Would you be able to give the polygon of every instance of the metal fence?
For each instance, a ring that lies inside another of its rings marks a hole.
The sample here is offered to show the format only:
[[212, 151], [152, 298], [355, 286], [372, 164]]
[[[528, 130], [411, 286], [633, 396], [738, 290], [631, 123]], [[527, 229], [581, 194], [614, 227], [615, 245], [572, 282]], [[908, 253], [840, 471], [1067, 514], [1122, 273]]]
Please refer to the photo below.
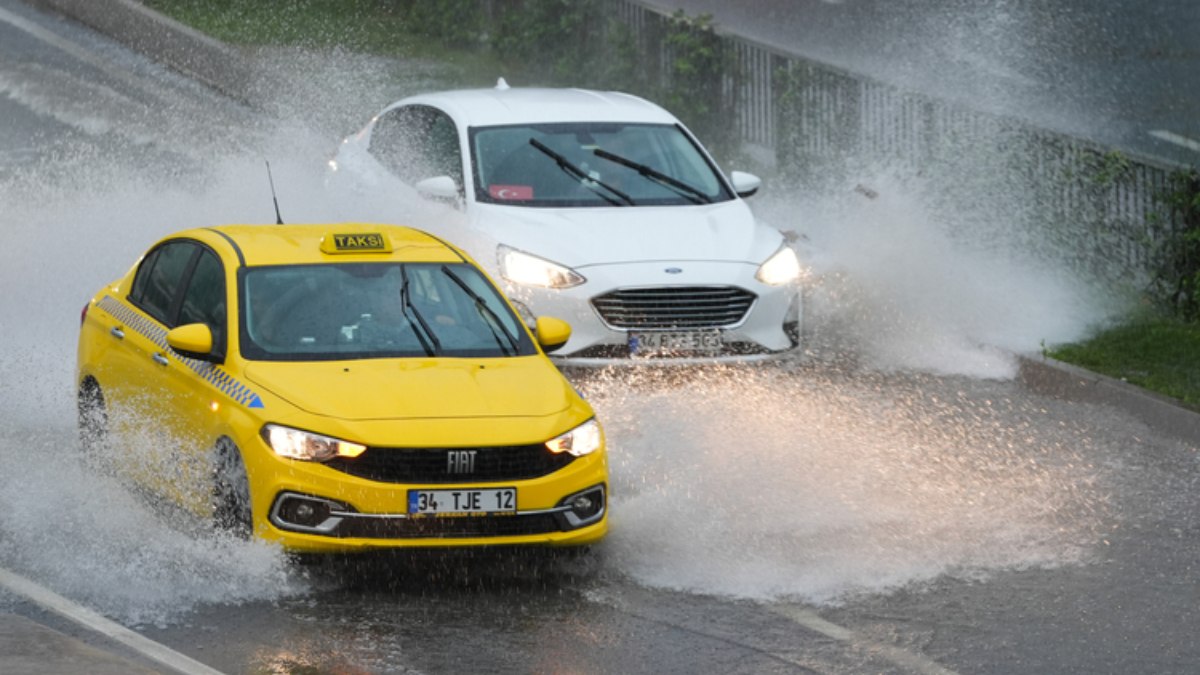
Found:
[[[1023, 234], [1029, 246], [1054, 255], [1060, 262], [1107, 279], [1144, 282], [1152, 275], [1158, 242], [1175, 224], [1161, 200], [1177, 166], [1113, 151], [1089, 142], [902, 89], [820, 63], [776, 51], [735, 35], [720, 35], [728, 64], [720, 91], [733, 115], [732, 132], [740, 143], [758, 147], [773, 157], [780, 173], [802, 178], [848, 171], [865, 162], [919, 172], [926, 178], [959, 181], [973, 208], [1005, 214], [1018, 238]], [[651, 70], [669, 87], [671, 47], [665, 39], [672, 19], [632, 0], [614, 0], [616, 14]]]

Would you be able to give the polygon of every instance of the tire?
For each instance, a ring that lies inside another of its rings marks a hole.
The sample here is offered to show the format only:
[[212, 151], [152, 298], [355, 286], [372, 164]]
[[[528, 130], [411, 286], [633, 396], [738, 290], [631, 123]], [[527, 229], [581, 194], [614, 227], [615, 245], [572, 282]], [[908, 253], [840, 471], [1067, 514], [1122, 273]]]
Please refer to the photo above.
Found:
[[229, 438], [221, 438], [214, 447], [212, 462], [212, 488], [213, 524], [216, 529], [231, 534], [240, 539], [249, 539], [253, 529], [251, 503], [248, 479], [240, 451]]
[[94, 379], [88, 378], [81, 384], [77, 398], [77, 419], [80, 448], [87, 458], [97, 457], [107, 440], [108, 432], [108, 417], [104, 397], [99, 385]]

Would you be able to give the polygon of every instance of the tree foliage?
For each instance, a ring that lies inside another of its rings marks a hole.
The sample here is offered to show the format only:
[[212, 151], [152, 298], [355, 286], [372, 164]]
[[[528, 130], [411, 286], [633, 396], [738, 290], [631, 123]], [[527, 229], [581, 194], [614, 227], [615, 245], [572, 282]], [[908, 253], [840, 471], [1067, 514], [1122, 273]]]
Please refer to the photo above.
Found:
[[1173, 314], [1188, 321], [1200, 321], [1200, 171], [1193, 169], [1177, 172], [1171, 176], [1170, 187], [1164, 195], [1164, 204], [1167, 210], [1167, 217], [1163, 219], [1165, 235], [1160, 243], [1157, 269], [1154, 280], [1156, 294]]

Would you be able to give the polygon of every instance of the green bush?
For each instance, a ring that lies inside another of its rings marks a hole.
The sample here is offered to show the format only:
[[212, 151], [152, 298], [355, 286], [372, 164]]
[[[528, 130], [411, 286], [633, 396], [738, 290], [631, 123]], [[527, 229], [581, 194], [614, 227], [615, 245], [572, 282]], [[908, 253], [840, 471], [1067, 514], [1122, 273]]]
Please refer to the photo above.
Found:
[[1174, 173], [1164, 199], [1167, 215], [1160, 220], [1161, 239], [1158, 248], [1158, 261], [1153, 282], [1154, 295], [1174, 315], [1186, 321], [1200, 321], [1200, 171], [1192, 169]]

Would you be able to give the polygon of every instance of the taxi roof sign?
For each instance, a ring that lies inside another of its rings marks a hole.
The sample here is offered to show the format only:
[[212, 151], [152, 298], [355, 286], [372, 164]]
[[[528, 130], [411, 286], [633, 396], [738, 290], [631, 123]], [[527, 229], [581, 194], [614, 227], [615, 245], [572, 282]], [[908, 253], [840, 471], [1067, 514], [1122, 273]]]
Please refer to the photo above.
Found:
[[346, 233], [328, 233], [321, 238], [320, 250], [327, 254], [374, 253], [392, 253], [390, 239], [380, 232], [348, 232]]

